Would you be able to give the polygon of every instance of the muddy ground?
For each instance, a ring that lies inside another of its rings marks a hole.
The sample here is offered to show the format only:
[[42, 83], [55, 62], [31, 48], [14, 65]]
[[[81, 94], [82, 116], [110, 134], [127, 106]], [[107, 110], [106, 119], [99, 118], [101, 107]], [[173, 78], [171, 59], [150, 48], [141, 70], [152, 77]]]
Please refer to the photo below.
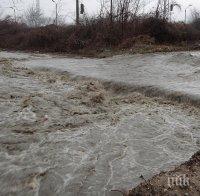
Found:
[[199, 196], [200, 194], [200, 152], [197, 152], [190, 160], [180, 166], [177, 166], [174, 170], [166, 172], [162, 172], [150, 180], [146, 181], [142, 183], [137, 187], [130, 191], [128, 195], [131, 196], [148, 196], [152, 195], [169, 196]]
[[[96, 80], [71, 78], [68, 73], [39, 67], [31, 69], [22, 66], [16, 65], [14, 59], [0, 58], [0, 163], [0, 195], [18, 195], [23, 196], [36, 195], [40, 196], [49, 195], [121, 195], [119, 191], [110, 190], [129, 190], [164, 170], [168, 170], [190, 158], [200, 148], [200, 128], [199, 109], [194, 107], [169, 101], [159, 98], [149, 98], [139, 93], [133, 92], [127, 92], [119, 88], [111, 88]], [[199, 186], [199, 182], [194, 181], [195, 186]], [[164, 183], [168, 179], [162, 178]], [[185, 193], [189, 193], [188, 188]]]

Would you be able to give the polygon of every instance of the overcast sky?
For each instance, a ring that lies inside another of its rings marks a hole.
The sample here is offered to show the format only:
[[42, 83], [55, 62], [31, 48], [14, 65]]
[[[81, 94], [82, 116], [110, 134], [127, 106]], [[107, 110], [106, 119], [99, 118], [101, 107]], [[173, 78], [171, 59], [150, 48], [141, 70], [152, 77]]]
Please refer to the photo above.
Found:
[[[60, 5], [59, 14], [63, 16], [64, 17], [66, 21], [72, 21], [73, 18], [74, 20], [75, 14], [75, 1], [77, 0], [56, 0], [61, 2], [58, 4]], [[175, 1], [182, 5], [182, 11], [176, 9], [173, 14], [173, 19], [177, 21], [180, 20], [184, 20], [184, 11], [186, 7], [190, 4], [194, 5], [188, 9], [188, 17], [190, 16], [191, 10], [195, 8], [200, 10], [200, 0], [177, 0]], [[54, 17], [55, 13], [55, 6], [52, 0], [40, 0], [41, 8], [47, 16]], [[93, 15], [97, 12], [99, 5], [99, 0], [81, 0], [79, 1], [85, 4], [86, 12], [92, 15]], [[19, 2], [21, 1], [22, 3], [18, 3], [17, 5], [18, 9], [17, 14], [20, 15], [29, 7], [33, 5], [35, 5], [35, 0], [18, 0]], [[12, 0], [0, 0], [0, 12], [3, 11], [5, 15], [6, 14], [12, 14], [12, 10], [8, 7], [12, 6]], [[152, 1], [152, 3], [148, 6], [151, 7], [155, 7], [155, 3], [159, 0], [145, 0], [148, 1]]]

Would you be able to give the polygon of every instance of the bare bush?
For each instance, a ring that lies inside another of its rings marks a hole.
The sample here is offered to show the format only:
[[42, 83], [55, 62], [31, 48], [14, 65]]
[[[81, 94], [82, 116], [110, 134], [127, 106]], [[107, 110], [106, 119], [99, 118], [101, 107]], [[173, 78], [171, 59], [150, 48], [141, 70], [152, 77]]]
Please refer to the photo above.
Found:
[[[143, 0], [115, 0], [113, 5], [112, 20], [111, 22], [109, 5], [110, 1], [102, 0], [101, 8], [98, 16], [89, 17], [85, 14], [79, 26], [72, 25], [68, 26], [64, 25], [45, 25], [53, 22], [49, 20], [46, 20], [43, 14], [34, 8], [29, 9], [26, 15], [26, 20], [25, 21], [28, 26], [16, 23], [9, 19], [4, 20], [0, 20], [0, 39], [2, 40], [0, 43], [0, 47], [5, 48], [19, 49], [23, 50], [25, 49], [55, 52], [76, 52], [80, 50], [91, 51], [102, 51], [108, 48], [126, 49], [140, 46], [160, 44], [175, 44], [187, 41], [195, 41], [200, 39], [200, 31], [194, 28], [195, 23], [192, 25], [181, 23], [170, 23], [165, 19], [157, 18], [153, 15], [141, 15], [140, 9], [142, 5]], [[197, 12], [195, 16], [195, 22], [199, 17]]]

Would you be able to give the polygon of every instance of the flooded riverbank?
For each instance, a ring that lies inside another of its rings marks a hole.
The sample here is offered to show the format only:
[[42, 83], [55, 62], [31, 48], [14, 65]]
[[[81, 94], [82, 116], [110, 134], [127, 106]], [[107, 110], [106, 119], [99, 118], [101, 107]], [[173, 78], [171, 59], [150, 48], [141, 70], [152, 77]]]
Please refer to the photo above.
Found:
[[[123, 188], [130, 189], [142, 182], [141, 175], [147, 180], [161, 171], [168, 169], [189, 159], [200, 148], [199, 119], [199, 109], [183, 104], [179, 104], [160, 98], [149, 98], [138, 92], [131, 92], [106, 86], [103, 82], [94, 79], [72, 78], [66, 70], [52, 69], [46, 63], [44, 67], [38, 66], [30, 66], [26, 55], [17, 59], [10, 56], [0, 60], [0, 150], [0, 195], [53, 195], [102, 195], [109, 191]], [[30, 58], [38, 58], [41, 63], [41, 55]]]

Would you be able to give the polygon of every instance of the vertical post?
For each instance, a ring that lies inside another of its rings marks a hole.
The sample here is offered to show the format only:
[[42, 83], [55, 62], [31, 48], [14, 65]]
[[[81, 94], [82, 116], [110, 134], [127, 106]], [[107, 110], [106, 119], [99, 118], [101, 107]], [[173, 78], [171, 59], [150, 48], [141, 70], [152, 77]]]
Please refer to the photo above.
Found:
[[187, 9], [191, 7], [192, 5], [190, 3], [190, 6], [189, 4], [187, 8], [186, 6], [185, 13], [185, 23], [187, 23]]
[[164, 0], [164, 5], [163, 18], [166, 19], [167, 9], [167, 4], [166, 0]]
[[56, 4], [56, 27], [58, 24], [58, 4], [56, 2], [55, 6]]
[[187, 9], [185, 9], [185, 25], [187, 22]]
[[169, 0], [167, 2], [167, 18], [171, 23], [171, 13], [170, 9], [171, 1]]
[[39, 14], [40, 12], [40, 0], [36, 0], [36, 9]]
[[79, 25], [79, 0], [76, 0], [76, 25]]
[[112, 24], [113, 21], [113, 0], [111, 0], [110, 5], [110, 20]]
[[16, 13], [15, 7], [14, 9], [14, 14], [15, 22], [17, 22]]

